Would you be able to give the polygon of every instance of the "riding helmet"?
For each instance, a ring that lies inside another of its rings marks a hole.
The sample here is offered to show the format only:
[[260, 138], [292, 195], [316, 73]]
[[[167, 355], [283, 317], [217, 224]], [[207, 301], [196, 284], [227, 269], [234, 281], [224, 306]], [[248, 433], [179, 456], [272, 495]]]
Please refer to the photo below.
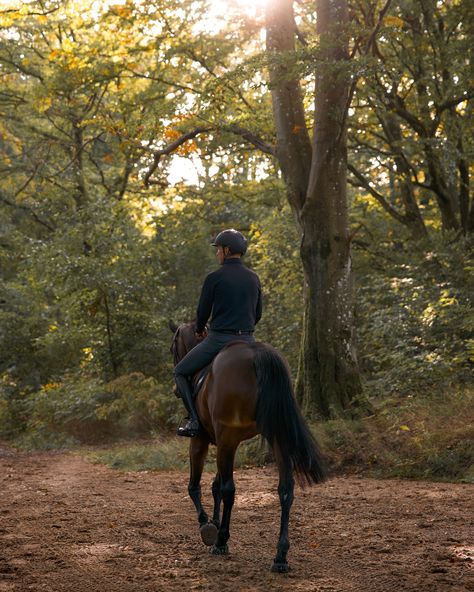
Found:
[[232, 254], [240, 253], [244, 255], [247, 249], [247, 241], [243, 235], [238, 231], [234, 229], [226, 229], [218, 234], [212, 243], [211, 242], [212, 246], [217, 246], [228, 247]]

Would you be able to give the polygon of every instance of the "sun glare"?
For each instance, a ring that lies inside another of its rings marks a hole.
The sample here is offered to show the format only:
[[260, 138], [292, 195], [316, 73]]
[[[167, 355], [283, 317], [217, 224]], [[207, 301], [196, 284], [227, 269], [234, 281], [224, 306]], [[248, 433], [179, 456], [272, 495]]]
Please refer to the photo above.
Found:
[[230, 12], [244, 14], [251, 18], [255, 18], [261, 15], [266, 5], [270, 0], [209, 0], [209, 20], [216, 22], [216, 23], [220, 21], [225, 22]]

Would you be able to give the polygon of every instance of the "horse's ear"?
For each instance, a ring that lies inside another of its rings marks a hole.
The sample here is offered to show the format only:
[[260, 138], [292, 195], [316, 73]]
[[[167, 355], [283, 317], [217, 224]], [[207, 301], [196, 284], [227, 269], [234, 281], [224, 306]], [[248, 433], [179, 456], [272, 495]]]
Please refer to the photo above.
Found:
[[171, 331], [174, 333], [176, 332], [179, 326], [173, 321], [171, 320], [169, 320], [168, 325]]

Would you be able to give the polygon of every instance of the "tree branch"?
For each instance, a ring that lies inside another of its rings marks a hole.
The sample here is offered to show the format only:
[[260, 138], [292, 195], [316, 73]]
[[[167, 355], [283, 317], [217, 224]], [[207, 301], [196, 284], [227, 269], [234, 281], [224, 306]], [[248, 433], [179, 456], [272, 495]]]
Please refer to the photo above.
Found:
[[249, 130], [240, 127], [236, 125], [231, 125], [221, 128], [224, 130], [240, 136], [242, 137], [261, 151], [267, 154], [274, 156], [275, 154], [275, 148], [266, 142], [261, 138], [254, 133]]
[[[374, 43], [376, 38], [376, 36], [382, 25], [383, 19], [389, 8], [392, 0], [386, 0], [385, 4], [379, 13], [378, 20], [368, 39], [364, 49], [363, 56], [367, 55]], [[355, 76], [350, 87], [343, 116], [343, 120], [340, 127], [340, 132], [338, 142], [340, 141], [341, 135], [346, 126], [346, 122], [349, 110], [360, 76]]]
[[49, 230], [53, 232], [56, 228], [50, 224], [50, 223], [40, 218], [31, 208], [27, 206], [22, 204], [18, 204], [10, 200], [8, 196], [0, 189], [0, 202], [2, 202], [10, 207], [17, 209], [20, 209], [26, 212], [39, 224], [45, 227]]
[[387, 201], [383, 195], [378, 192], [371, 186], [369, 181], [352, 165], [348, 163], [348, 169], [354, 176], [358, 181], [358, 183], [353, 182], [351, 179], [347, 179], [349, 183], [355, 186], [361, 187], [367, 190], [379, 203], [389, 214], [401, 223], [406, 224], [405, 217], [401, 214]]
[[187, 141], [194, 138], [202, 133], [221, 130], [230, 132], [243, 138], [264, 153], [271, 155], [275, 155], [275, 149], [258, 136], [249, 130], [235, 125], [221, 127], [213, 126], [201, 126], [183, 134], [178, 138], [161, 149], [153, 151], [153, 161], [144, 178], [144, 185], [148, 188], [151, 183], [150, 179], [157, 169], [162, 156], [171, 154]]
[[474, 91], [472, 90], [459, 97], [456, 97], [445, 101], [438, 105], [437, 110], [440, 112], [452, 108], [465, 101], [469, 101], [470, 99], [474, 98]]
[[156, 170], [158, 166], [162, 156], [171, 154], [174, 151], [187, 141], [194, 138], [200, 134], [212, 130], [212, 127], [197, 127], [195, 129], [183, 134], [174, 141], [170, 143], [162, 149], [154, 151], [154, 155], [153, 162], [144, 177], [144, 183], [145, 187], [149, 188], [150, 179]]

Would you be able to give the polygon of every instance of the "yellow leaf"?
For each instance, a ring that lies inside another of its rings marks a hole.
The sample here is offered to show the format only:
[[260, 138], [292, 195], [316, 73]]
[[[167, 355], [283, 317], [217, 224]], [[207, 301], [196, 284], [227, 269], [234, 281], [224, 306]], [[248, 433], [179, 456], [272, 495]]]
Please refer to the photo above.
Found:
[[405, 431], [410, 431], [410, 430], [409, 426], [405, 425], [398, 426], [400, 427], [400, 430]]
[[50, 97], [45, 97], [43, 98], [38, 100], [35, 105], [37, 110], [41, 113], [47, 111], [52, 104], [52, 98]]
[[397, 27], [400, 28], [404, 26], [404, 20], [399, 17], [394, 15], [390, 15], [386, 17], [385, 16], [384, 22], [385, 26], [393, 27]]
[[74, 43], [69, 39], [64, 39], [62, 43], [62, 47], [64, 51], [68, 52], [72, 52], [74, 49]]

